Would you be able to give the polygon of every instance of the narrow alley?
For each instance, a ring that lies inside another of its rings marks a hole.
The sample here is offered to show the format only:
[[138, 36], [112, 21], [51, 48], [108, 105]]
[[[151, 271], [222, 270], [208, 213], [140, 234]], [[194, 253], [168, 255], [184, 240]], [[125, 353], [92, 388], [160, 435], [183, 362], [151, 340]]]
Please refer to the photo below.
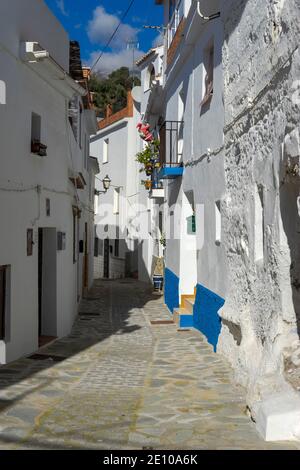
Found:
[[80, 313], [70, 336], [57, 340], [29, 357], [23, 358], [0, 369], [0, 449], [226, 449], [297, 449], [297, 443], [268, 443], [261, 439], [246, 412], [244, 390], [234, 385], [231, 369], [223, 358], [215, 354], [199, 331], [192, 329], [179, 331], [163, 303], [163, 298], [153, 293], [149, 285], [129, 279], [117, 281], [97, 281], [87, 297], [81, 304]]

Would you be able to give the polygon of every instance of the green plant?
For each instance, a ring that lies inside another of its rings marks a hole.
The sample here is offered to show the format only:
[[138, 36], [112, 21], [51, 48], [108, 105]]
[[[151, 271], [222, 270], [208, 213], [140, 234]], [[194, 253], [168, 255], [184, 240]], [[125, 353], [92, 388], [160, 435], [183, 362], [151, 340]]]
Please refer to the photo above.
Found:
[[162, 233], [160, 240], [161, 245], [164, 247], [166, 247], [166, 238], [165, 233]]
[[148, 144], [147, 145], [144, 150], [136, 154], [136, 159], [140, 164], [144, 165], [144, 168], [141, 168], [140, 172], [148, 170], [153, 169], [159, 157], [159, 147], [160, 143], [159, 140], [154, 140], [154, 141]]

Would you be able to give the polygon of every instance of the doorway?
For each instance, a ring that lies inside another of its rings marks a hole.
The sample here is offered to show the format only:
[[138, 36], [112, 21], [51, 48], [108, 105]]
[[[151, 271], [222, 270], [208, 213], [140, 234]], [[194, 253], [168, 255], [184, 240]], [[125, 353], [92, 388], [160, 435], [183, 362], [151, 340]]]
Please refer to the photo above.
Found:
[[104, 240], [104, 278], [109, 278], [109, 267], [110, 249], [110, 242], [108, 238]]
[[41, 346], [56, 338], [57, 334], [57, 233], [55, 228], [39, 228], [38, 237], [38, 323], [39, 345]]
[[86, 294], [88, 289], [89, 275], [88, 271], [89, 261], [89, 256], [88, 251], [89, 247], [88, 240], [88, 225], [89, 224], [85, 223], [85, 231], [84, 250], [83, 270], [83, 283], [82, 296], [84, 297]]
[[193, 295], [195, 287], [197, 283], [197, 242], [196, 219], [196, 212], [195, 208], [194, 195], [193, 191], [183, 192], [181, 222], [181, 234], [180, 257], [180, 291], [181, 295]]

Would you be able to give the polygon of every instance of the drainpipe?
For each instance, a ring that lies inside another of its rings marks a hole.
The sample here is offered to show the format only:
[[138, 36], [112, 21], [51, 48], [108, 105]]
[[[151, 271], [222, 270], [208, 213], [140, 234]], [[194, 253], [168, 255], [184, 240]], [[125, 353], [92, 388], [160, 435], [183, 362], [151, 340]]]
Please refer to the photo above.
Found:
[[203, 20], [208, 21], [210, 21], [219, 18], [221, 14], [222, 13], [218, 12], [209, 16], [205, 16], [201, 11], [201, 0], [197, 0], [197, 11], [199, 15]]

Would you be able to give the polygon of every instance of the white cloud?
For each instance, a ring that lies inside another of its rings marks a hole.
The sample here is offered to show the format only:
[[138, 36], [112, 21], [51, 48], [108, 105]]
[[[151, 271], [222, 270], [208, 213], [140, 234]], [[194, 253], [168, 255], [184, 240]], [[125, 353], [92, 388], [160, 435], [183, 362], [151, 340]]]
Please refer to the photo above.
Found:
[[56, 0], [56, 3], [61, 13], [65, 16], [69, 16], [69, 14], [66, 10], [64, 0]]
[[[120, 20], [118, 16], [107, 13], [105, 9], [101, 6], [98, 6], [94, 11], [92, 20], [89, 21], [87, 30], [89, 38], [92, 43], [97, 43], [102, 45], [106, 43], [118, 25]], [[120, 27], [115, 37], [111, 43], [111, 47], [120, 48], [128, 41], [136, 40], [138, 29], [134, 28], [128, 24], [123, 23]]]
[[[94, 70], [101, 72], [103, 75], [107, 75], [113, 71], [121, 67], [125, 66], [132, 70], [133, 62], [133, 54], [132, 50], [124, 49], [116, 51], [110, 52], [105, 52], [102, 56], [100, 60]], [[93, 52], [90, 56], [88, 63], [92, 66], [100, 55], [101, 51]], [[140, 50], [135, 52], [135, 62], [146, 53]]]

